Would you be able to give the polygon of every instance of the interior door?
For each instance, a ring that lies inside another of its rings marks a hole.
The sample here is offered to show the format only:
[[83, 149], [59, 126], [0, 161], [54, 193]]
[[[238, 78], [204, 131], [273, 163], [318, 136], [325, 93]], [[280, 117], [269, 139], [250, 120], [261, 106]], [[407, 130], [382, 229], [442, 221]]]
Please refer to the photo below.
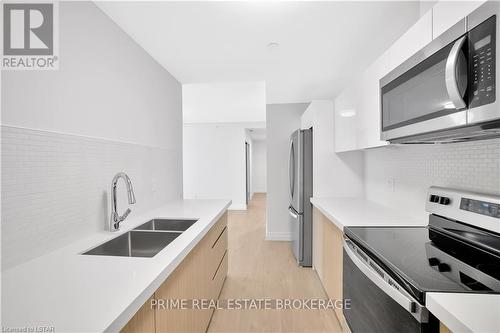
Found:
[[250, 192], [250, 180], [251, 182], [250, 175], [250, 152], [249, 145], [246, 141], [245, 143], [245, 154], [246, 174], [246, 204], [248, 205], [249, 202], [251, 198], [250, 197], [251, 193]]

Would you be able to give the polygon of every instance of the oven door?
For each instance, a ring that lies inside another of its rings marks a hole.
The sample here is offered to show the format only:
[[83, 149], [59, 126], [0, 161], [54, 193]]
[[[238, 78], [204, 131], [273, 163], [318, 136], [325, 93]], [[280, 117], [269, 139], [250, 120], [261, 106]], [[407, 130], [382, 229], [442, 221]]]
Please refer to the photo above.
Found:
[[343, 311], [346, 320], [352, 333], [378, 332], [391, 333], [435, 332], [439, 332], [439, 324], [433, 316], [430, 321], [430, 315], [425, 307], [421, 305], [411, 296], [362, 250], [353, 242], [349, 239], [345, 239], [343, 257], [343, 296], [345, 304], [350, 304], [350, 308], [346, 305]]
[[[468, 81], [467, 50], [468, 45], [466, 31], [461, 31], [462, 34], [445, 45], [445, 40], [436, 39], [424, 49], [411, 58], [381, 80], [381, 139], [389, 140], [461, 126], [467, 125], [467, 85]], [[417, 65], [409, 66], [418, 61]]]

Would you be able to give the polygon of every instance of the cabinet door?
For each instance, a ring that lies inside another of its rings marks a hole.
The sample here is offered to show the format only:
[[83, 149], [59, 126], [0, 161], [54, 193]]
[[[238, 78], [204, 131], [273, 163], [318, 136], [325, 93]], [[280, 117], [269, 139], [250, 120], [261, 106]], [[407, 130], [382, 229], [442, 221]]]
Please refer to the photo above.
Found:
[[433, 16], [433, 38], [437, 37], [450, 28], [486, 1], [440, 1], [435, 4], [432, 10]]
[[325, 289], [329, 297], [333, 299], [342, 299], [342, 284], [343, 248], [343, 232], [335, 226], [329, 220], [324, 220], [323, 227], [323, 280]]
[[335, 129], [335, 152], [341, 152], [359, 149], [358, 148], [357, 138], [358, 124], [357, 125], [358, 118], [358, 98], [359, 90], [356, 95], [357, 82], [342, 92], [335, 100], [335, 121], [334, 125]]
[[[316, 259], [321, 261], [315, 264], [316, 268], [322, 267], [317, 271], [318, 275], [329, 298], [337, 300], [342, 299], [342, 279], [343, 273], [342, 269], [343, 263], [343, 231], [339, 229], [324, 215], [315, 207], [313, 213], [314, 224], [322, 226], [316, 231], [322, 231], [320, 236], [318, 232], [315, 242], [319, 242], [322, 244], [314, 248], [321, 251], [321, 255], [313, 255]], [[342, 327], [344, 332], [349, 332], [349, 330], [341, 309], [335, 309], [336, 315]]]
[[323, 234], [323, 222], [321, 218], [321, 214], [318, 209], [314, 208], [313, 211], [313, 267], [316, 271], [319, 277], [322, 282], [323, 276]]
[[359, 118], [358, 141], [360, 148], [371, 148], [386, 145], [388, 142], [380, 140], [381, 117], [380, 116], [381, 109], [380, 96], [380, 85], [379, 80], [389, 72], [389, 60], [388, 51], [380, 57], [367, 69], [363, 75], [360, 100], [361, 104], [359, 110]]
[[[168, 278], [157, 290], [155, 294], [157, 299], [176, 300], [209, 299], [211, 295], [210, 290], [211, 277], [209, 277], [210, 273], [212, 267], [208, 265], [210, 261], [204, 255], [205, 246], [201, 246], [204, 238], [188, 255]], [[205, 332], [212, 314], [213, 310], [190, 309], [168, 309], [157, 306], [156, 311], [156, 333], [173, 332]]]
[[432, 33], [433, 29], [432, 24], [432, 11], [428, 11], [402, 36], [389, 48], [389, 69], [392, 70], [401, 64], [432, 41]]
[[155, 318], [154, 309], [150, 307], [151, 301], [154, 297], [154, 295], [148, 300], [144, 304], [134, 316], [120, 332], [123, 333], [155, 333]]

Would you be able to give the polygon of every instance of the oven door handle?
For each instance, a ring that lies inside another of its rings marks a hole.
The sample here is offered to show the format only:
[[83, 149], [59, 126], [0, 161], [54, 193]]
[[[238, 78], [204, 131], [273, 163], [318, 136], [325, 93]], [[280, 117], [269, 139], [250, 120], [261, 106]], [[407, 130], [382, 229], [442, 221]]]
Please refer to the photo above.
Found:
[[355, 247], [358, 250], [357, 246], [352, 243], [349, 239], [345, 239], [343, 246], [345, 251], [351, 260], [363, 274], [367, 277], [386, 294], [390, 297], [417, 319], [426, 319], [421, 317], [423, 307], [415, 300], [401, 292], [402, 288], [400, 285], [391, 280], [391, 284], [382, 277], [380, 275], [370, 264], [359, 257], [351, 247]]
[[465, 61], [465, 57], [463, 55], [461, 51], [463, 45], [466, 40], [466, 36], [463, 36], [455, 42], [450, 52], [446, 62], [445, 71], [445, 82], [448, 95], [455, 108], [459, 110], [466, 108], [467, 104], [462, 98], [463, 94], [460, 88], [467, 88], [467, 79], [463, 82], [458, 82], [459, 78], [457, 75], [457, 67], [460, 61]]

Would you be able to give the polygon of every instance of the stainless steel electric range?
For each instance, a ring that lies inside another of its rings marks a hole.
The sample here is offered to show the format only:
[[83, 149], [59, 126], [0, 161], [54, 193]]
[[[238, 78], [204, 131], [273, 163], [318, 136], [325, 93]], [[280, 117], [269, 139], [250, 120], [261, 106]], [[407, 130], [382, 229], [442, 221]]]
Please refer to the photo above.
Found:
[[500, 294], [500, 197], [436, 187], [430, 187], [428, 194], [426, 208], [429, 213], [429, 225], [425, 227], [347, 227], [343, 230], [345, 234], [343, 268], [343, 297], [351, 301], [351, 309], [344, 309], [344, 315], [353, 333], [366, 332], [438, 332], [439, 321], [425, 308], [426, 292], [474, 293], [491, 293]]

